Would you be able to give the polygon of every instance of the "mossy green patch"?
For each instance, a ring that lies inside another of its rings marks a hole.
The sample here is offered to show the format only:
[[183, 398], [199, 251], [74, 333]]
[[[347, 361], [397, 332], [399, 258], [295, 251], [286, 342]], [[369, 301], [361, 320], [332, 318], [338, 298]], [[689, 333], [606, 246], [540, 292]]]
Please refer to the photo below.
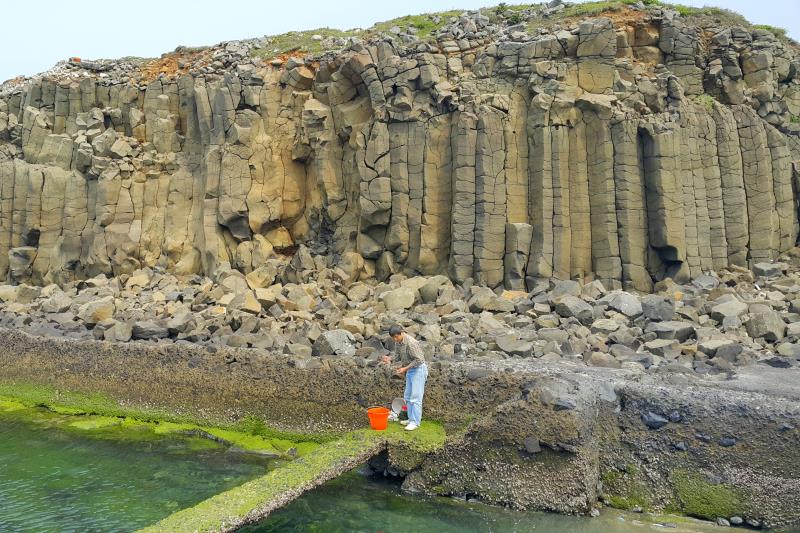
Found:
[[49, 407], [49, 410], [53, 411], [54, 413], [68, 415], [81, 415], [88, 414], [84, 410], [76, 408], [72, 408], [63, 406], [54, 405]]
[[46, 407], [50, 410], [62, 414], [93, 414], [107, 416], [126, 417], [144, 420], [162, 420], [194, 422], [207, 422], [207, 420], [200, 420], [196, 417], [184, 416], [161, 409], [122, 405], [113, 399], [101, 394], [76, 391], [59, 390], [48, 386], [13, 382], [0, 382], [0, 397], [5, 397], [19, 402], [31, 407], [39, 406]]
[[109, 397], [102, 394], [60, 390], [47, 386], [13, 382], [0, 382], [0, 398], [20, 403], [29, 407], [40, 406], [61, 414], [84, 414], [126, 418], [146, 422], [185, 424], [195, 427], [212, 427], [256, 435], [272, 440], [300, 443], [312, 442], [317, 443], [329, 442], [338, 438], [341, 434], [330, 432], [306, 433], [287, 431], [269, 427], [256, 417], [248, 416], [234, 422], [192, 414], [183, 414], [156, 407], [144, 407], [128, 404], [124, 405]]
[[25, 409], [26, 407], [25, 405], [19, 402], [12, 400], [0, 398], [0, 411], [15, 411]]
[[301, 457], [307, 454], [320, 445], [316, 442], [294, 441], [284, 439], [267, 437], [226, 429], [194, 425], [194, 424], [162, 422], [153, 427], [156, 434], [166, 434], [173, 433], [198, 435], [207, 438], [247, 451], [284, 457]]
[[567, 6], [564, 10], [557, 14], [559, 18], [563, 17], [584, 16], [592, 16], [611, 11], [616, 11], [628, 5], [636, 4], [638, 0], [614, 0], [612, 1], [597, 1], [580, 3]]
[[722, 483], [711, 483], [702, 476], [696, 473], [683, 470], [673, 472], [672, 479], [684, 513], [689, 515], [707, 519], [715, 519], [719, 517], [727, 517], [745, 514], [746, 510], [739, 492], [732, 486]]
[[116, 417], [98, 416], [88, 416], [84, 417], [81, 417], [77, 420], [69, 424], [71, 427], [86, 430], [91, 430], [105, 428], [112, 426], [117, 426], [122, 425], [124, 419]]
[[630, 463], [625, 465], [624, 470], [608, 470], [601, 473], [601, 480], [603, 484], [603, 491], [606, 499], [612, 507], [624, 510], [629, 510], [637, 508], [647, 511], [653, 507], [651, 495], [646, 486], [638, 477], [639, 470], [636, 465]]
[[0, 399], [9, 405], [13, 404], [25, 408], [44, 407], [55, 413], [66, 415], [85, 415], [67, 424], [75, 430], [99, 430], [121, 425], [131, 428], [140, 425], [139, 440], [147, 440], [147, 434], [160, 435], [171, 433], [193, 434], [198, 437], [209, 438], [245, 451], [288, 458], [305, 456], [318, 446], [318, 442], [327, 442], [336, 437], [330, 434], [308, 435], [283, 431], [268, 427], [256, 417], [248, 417], [235, 423], [228, 423], [194, 417], [178, 415], [159, 409], [122, 405], [103, 395], [57, 390], [43, 386], [0, 382]]
[[[324, 432], [311, 434], [307, 433], [297, 433], [280, 430], [268, 427], [263, 420], [251, 415], [247, 415], [232, 425], [230, 425], [230, 429], [244, 433], [261, 436], [273, 440], [281, 440], [295, 443], [300, 442], [323, 443], [333, 441], [342, 436], [338, 433]], [[218, 424], [215, 425], [222, 427]]]
[[390, 423], [385, 431], [377, 432], [379, 431], [365, 430], [374, 435], [382, 435], [390, 445], [395, 444], [400, 444], [405, 445], [422, 452], [429, 452], [437, 449], [444, 445], [446, 437], [445, 431], [442, 425], [438, 422], [426, 420], [422, 422], [418, 429], [413, 431], [405, 431], [405, 427], [397, 423]]
[[704, 107], [707, 111], [709, 113], [713, 112], [715, 103], [715, 99], [711, 95], [707, 94], [702, 94], [697, 97], [698, 103]]

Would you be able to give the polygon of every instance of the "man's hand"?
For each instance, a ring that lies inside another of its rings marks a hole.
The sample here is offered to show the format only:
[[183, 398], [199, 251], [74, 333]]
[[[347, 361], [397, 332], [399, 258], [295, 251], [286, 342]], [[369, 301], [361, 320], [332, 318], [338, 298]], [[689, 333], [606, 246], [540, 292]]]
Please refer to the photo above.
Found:
[[388, 364], [391, 363], [391, 357], [387, 355], [385, 355], [381, 357], [381, 361], [384, 363]]
[[400, 367], [395, 370], [396, 374], [401, 375], [405, 373], [408, 369], [408, 367]]

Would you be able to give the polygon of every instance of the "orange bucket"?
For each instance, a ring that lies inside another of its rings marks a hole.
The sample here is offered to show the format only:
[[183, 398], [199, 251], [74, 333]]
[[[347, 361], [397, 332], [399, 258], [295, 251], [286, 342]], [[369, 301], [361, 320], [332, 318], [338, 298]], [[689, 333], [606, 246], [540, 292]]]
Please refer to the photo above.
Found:
[[386, 430], [388, 425], [388, 419], [390, 412], [390, 410], [384, 407], [373, 407], [368, 409], [367, 413], [370, 421], [370, 425], [373, 430]]

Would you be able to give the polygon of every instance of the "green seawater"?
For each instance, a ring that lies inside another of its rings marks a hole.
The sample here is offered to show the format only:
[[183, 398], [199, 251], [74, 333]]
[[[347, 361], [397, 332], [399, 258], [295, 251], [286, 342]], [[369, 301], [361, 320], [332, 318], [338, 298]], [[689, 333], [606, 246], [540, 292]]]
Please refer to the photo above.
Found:
[[235, 452], [215, 442], [197, 437], [154, 434], [149, 426], [130, 424], [98, 429], [78, 429], [69, 424], [84, 418], [53, 414], [45, 409], [26, 409], [16, 411], [0, 411], [0, 532], [112, 532], [132, 531], [155, 522], [180, 509], [191, 506], [213, 495], [264, 474], [272, 465], [263, 458]]
[[420, 532], [449, 533], [644, 533], [652, 531], [666, 531], [678, 533], [700, 533], [729, 530], [706, 523], [678, 517], [649, 517], [610, 510], [595, 518], [513, 511], [472, 501], [461, 501], [450, 498], [414, 496], [403, 494], [396, 483], [379, 481], [356, 472], [350, 472], [304, 495], [258, 524], [242, 529], [242, 533], [416, 533]]

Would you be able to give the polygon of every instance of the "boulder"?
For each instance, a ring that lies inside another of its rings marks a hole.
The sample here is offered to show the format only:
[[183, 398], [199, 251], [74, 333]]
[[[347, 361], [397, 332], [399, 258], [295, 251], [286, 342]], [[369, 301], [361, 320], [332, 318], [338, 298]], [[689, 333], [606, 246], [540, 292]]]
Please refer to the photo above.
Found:
[[79, 307], [77, 315], [85, 324], [93, 325], [105, 320], [113, 317], [115, 310], [115, 305], [113, 297], [109, 296], [99, 300], [91, 301]]
[[169, 336], [168, 330], [165, 326], [160, 324], [153, 320], [141, 320], [134, 323], [132, 327], [132, 338], [145, 340], [165, 338]]
[[37, 286], [32, 286], [23, 284], [16, 287], [16, 295], [15, 302], [22, 304], [28, 304], [32, 302], [38, 298], [41, 293], [41, 288]]
[[127, 342], [131, 340], [132, 336], [132, 326], [124, 322], [115, 321], [114, 324], [103, 332], [104, 340], [111, 342]]
[[621, 362], [617, 361], [611, 354], [595, 351], [590, 354], [588, 361], [588, 365], [592, 366], [610, 368], [621, 368]]
[[726, 317], [739, 317], [748, 311], [748, 305], [745, 303], [738, 300], [729, 300], [729, 301], [715, 305], [711, 309], [710, 317], [720, 323], [722, 323]]
[[151, 275], [149, 271], [145, 270], [138, 270], [128, 277], [127, 281], [125, 283], [125, 288], [130, 289], [146, 287], [150, 283]]
[[350, 302], [359, 303], [364, 301], [368, 299], [371, 295], [372, 291], [371, 287], [365, 284], [361, 283], [357, 283], [352, 285], [347, 292], [347, 297]]
[[719, 279], [713, 276], [705, 274], [701, 274], [701, 275], [692, 280], [692, 285], [702, 290], [709, 291], [719, 286]]
[[549, 293], [549, 300], [551, 304], [555, 303], [563, 297], [568, 296], [579, 297], [581, 294], [581, 286], [578, 282], [571, 280], [561, 280], [563, 281], [558, 281]]
[[353, 334], [357, 334], [362, 335], [365, 333], [365, 325], [359, 318], [355, 317], [344, 317], [339, 323], [339, 328], [348, 331]]
[[167, 321], [166, 327], [171, 334], [184, 333], [194, 328], [196, 324], [194, 314], [190, 312], [179, 312]]
[[277, 276], [277, 268], [272, 262], [258, 267], [245, 276], [248, 285], [252, 289], [267, 287], [273, 284]]
[[17, 295], [17, 287], [10, 285], [0, 285], [0, 301], [7, 303], [11, 303], [16, 301]]
[[625, 315], [630, 318], [635, 318], [643, 313], [643, 308], [642, 304], [637, 297], [632, 294], [625, 292], [614, 292], [603, 297], [599, 302], [607, 305], [611, 308]]
[[534, 436], [529, 435], [525, 438], [523, 442], [523, 446], [525, 450], [528, 454], [536, 454], [541, 452], [542, 450], [539, 440]]
[[753, 271], [757, 276], [769, 278], [778, 277], [782, 275], [788, 268], [788, 264], [779, 262], [777, 263], [760, 262], [753, 265]]
[[666, 321], [662, 322], [653, 322], [647, 325], [645, 329], [645, 333], [655, 333], [659, 339], [676, 340], [679, 342], [683, 342], [695, 336], [695, 327], [692, 323], [679, 321]]
[[590, 325], [594, 320], [593, 308], [587, 303], [579, 298], [569, 295], [559, 298], [555, 306], [555, 310], [561, 317], [573, 317], [578, 319], [583, 325]]
[[435, 303], [439, 294], [439, 289], [443, 286], [450, 285], [450, 280], [446, 276], [440, 275], [429, 277], [423, 286], [419, 287], [419, 294], [423, 303]]
[[771, 343], [784, 338], [786, 330], [786, 325], [780, 315], [776, 312], [771, 310], [754, 314], [744, 323], [748, 334], [751, 338], [762, 338]]
[[698, 350], [703, 353], [707, 354], [709, 357], [713, 357], [716, 355], [720, 348], [736, 344], [736, 341], [729, 339], [708, 339], [698, 343]]
[[521, 340], [514, 334], [507, 334], [505, 335], [501, 335], [495, 338], [495, 341], [499, 349], [508, 354], [519, 356], [527, 356], [531, 355], [533, 348], [533, 342]]
[[591, 329], [592, 333], [598, 333], [606, 335], [618, 330], [621, 326], [621, 324], [615, 320], [604, 318], [595, 320], [591, 325]]
[[253, 314], [259, 314], [262, 309], [262, 305], [256, 297], [253, 291], [245, 291], [237, 295], [227, 304], [228, 309], [233, 309], [242, 311]]
[[648, 319], [654, 321], [668, 321], [673, 319], [675, 314], [674, 307], [671, 301], [659, 295], [646, 295], [641, 302], [643, 316]]
[[281, 295], [283, 287], [279, 283], [266, 288], [258, 288], [254, 290], [255, 297], [261, 305], [263, 309], [268, 309], [277, 303], [278, 299]]
[[343, 329], [335, 329], [322, 332], [313, 345], [312, 350], [312, 356], [336, 355], [341, 356], [354, 356], [356, 350], [355, 343], [355, 339], [352, 333]]
[[415, 291], [408, 287], [402, 287], [382, 293], [380, 297], [388, 311], [398, 311], [411, 308], [414, 304], [416, 297]]
[[61, 313], [69, 310], [73, 302], [73, 300], [63, 292], [59, 291], [42, 301], [40, 308], [41, 311], [47, 313]]
[[652, 412], [648, 412], [641, 415], [641, 419], [644, 424], [650, 429], [659, 429], [669, 423], [669, 420], [662, 416]]
[[316, 303], [314, 299], [302, 286], [290, 284], [286, 286], [284, 290], [284, 297], [278, 298], [278, 303], [285, 309], [291, 311], [309, 311], [315, 307]]
[[680, 345], [676, 340], [670, 339], [655, 339], [645, 343], [643, 348], [654, 354], [669, 359], [675, 359], [681, 354]]

